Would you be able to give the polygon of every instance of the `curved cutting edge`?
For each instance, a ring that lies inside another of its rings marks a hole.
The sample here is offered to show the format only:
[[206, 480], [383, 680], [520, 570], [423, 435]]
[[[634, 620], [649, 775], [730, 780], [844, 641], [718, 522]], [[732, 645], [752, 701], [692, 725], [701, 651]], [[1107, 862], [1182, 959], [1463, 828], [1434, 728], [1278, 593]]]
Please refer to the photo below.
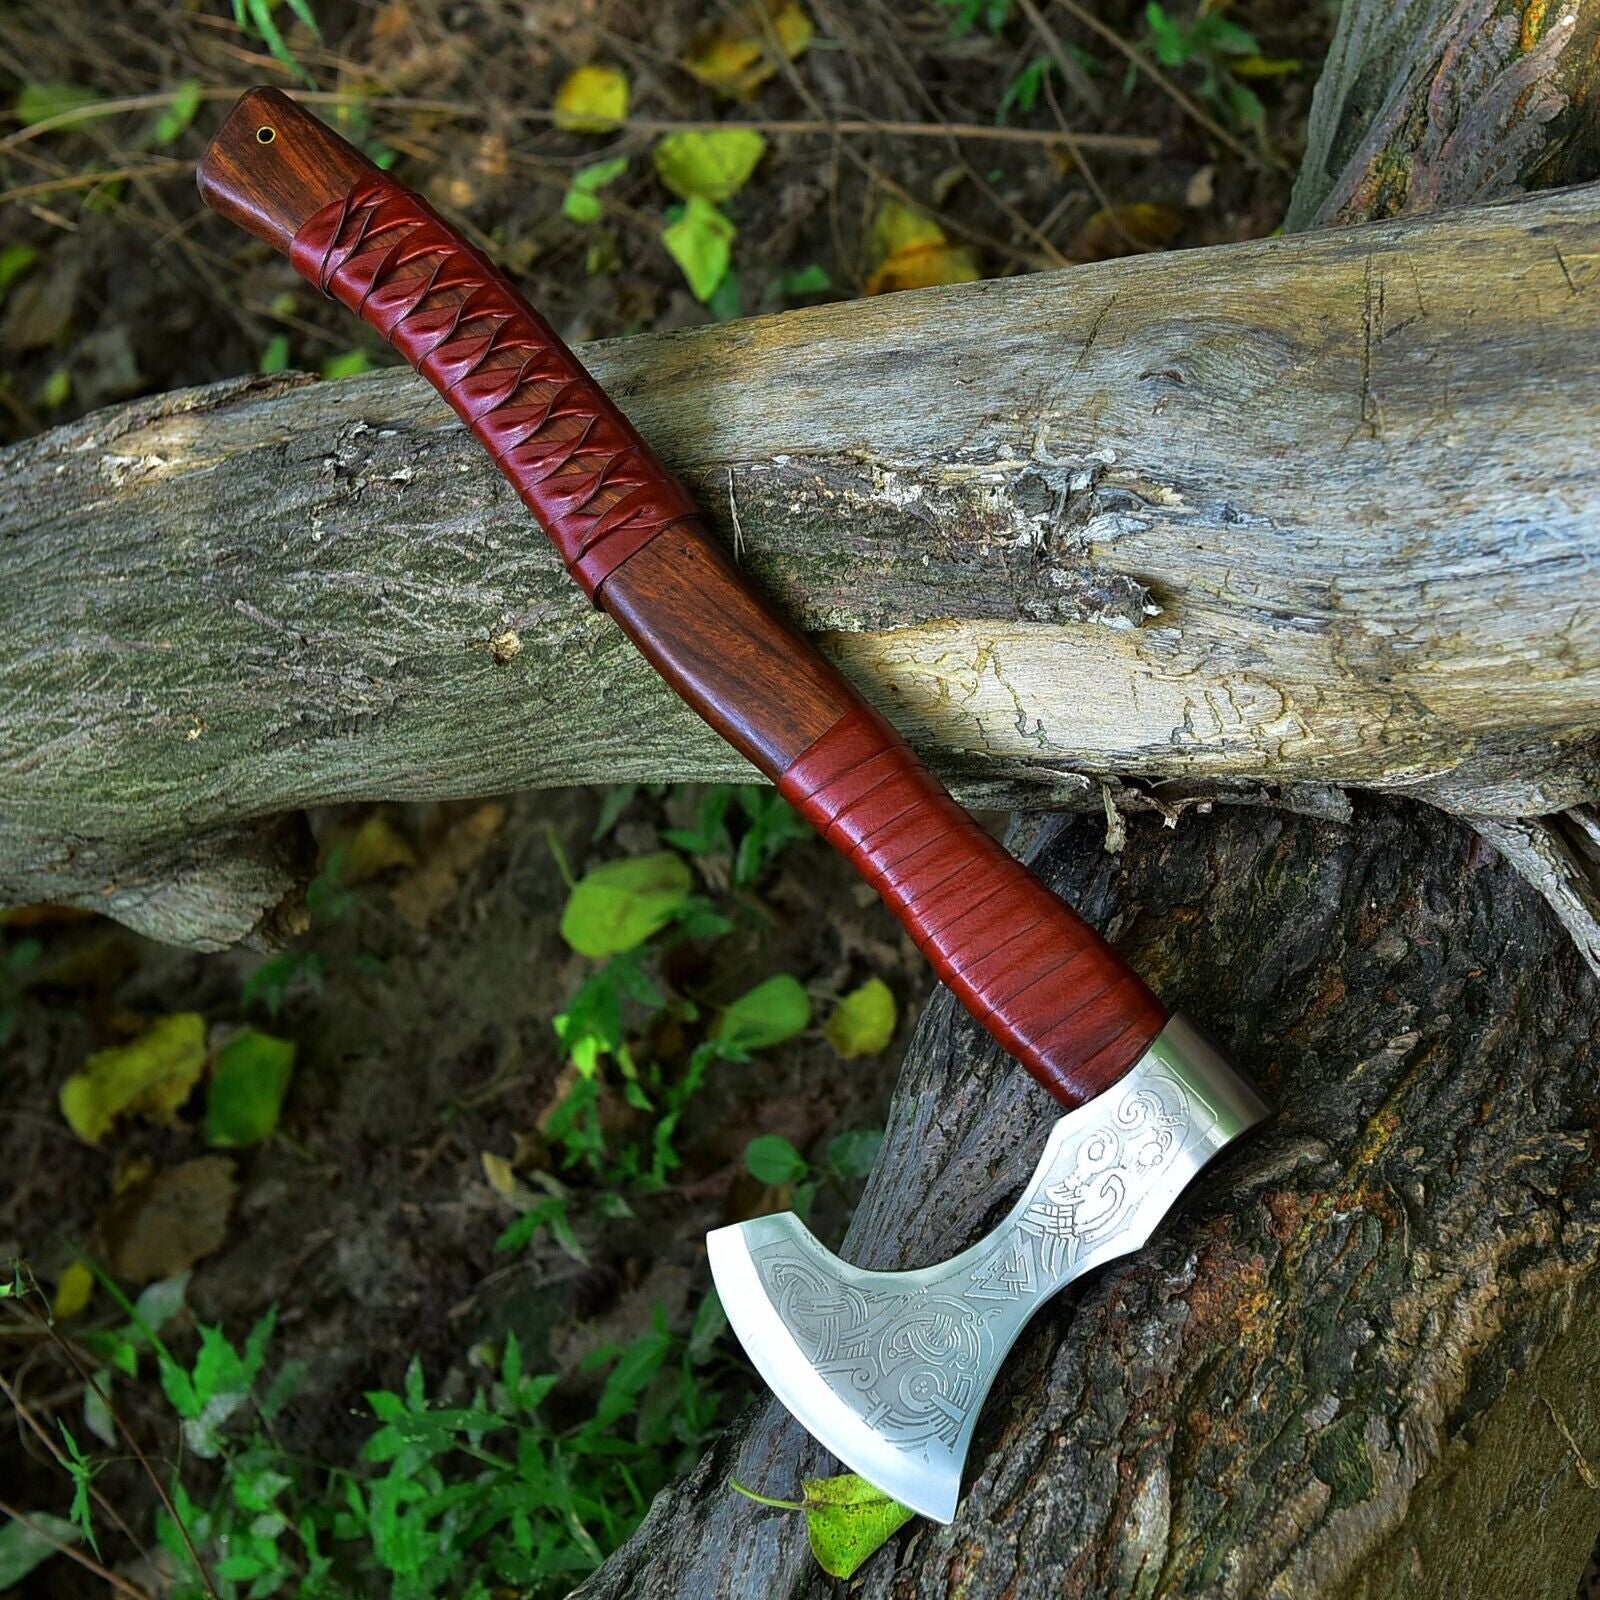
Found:
[[725, 1312], [756, 1368], [793, 1415], [846, 1465], [919, 1514], [947, 1523], [954, 1516], [965, 1457], [985, 1397], [1011, 1346], [1034, 1313], [1063, 1285], [1105, 1261], [1140, 1247], [1196, 1173], [1224, 1146], [1269, 1113], [1266, 1104], [1183, 1019], [1174, 1017], [1138, 1063], [1109, 1091], [1061, 1118], [1052, 1130], [1037, 1168], [1006, 1219], [990, 1235], [942, 1263], [904, 1272], [872, 1271], [841, 1261], [789, 1212], [714, 1231], [706, 1238], [711, 1267]]
[[771, 1299], [750, 1250], [783, 1242], [827, 1256], [826, 1250], [792, 1213], [781, 1213], [713, 1231], [705, 1237], [711, 1270], [723, 1307], [750, 1360], [777, 1397], [814, 1437], [852, 1470], [918, 1514], [946, 1524], [952, 1520], [959, 1496], [961, 1461], [952, 1461], [946, 1472], [933, 1463], [910, 1458], [849, 1405], [816, 1368], [811, 1357], [802, 1349]]

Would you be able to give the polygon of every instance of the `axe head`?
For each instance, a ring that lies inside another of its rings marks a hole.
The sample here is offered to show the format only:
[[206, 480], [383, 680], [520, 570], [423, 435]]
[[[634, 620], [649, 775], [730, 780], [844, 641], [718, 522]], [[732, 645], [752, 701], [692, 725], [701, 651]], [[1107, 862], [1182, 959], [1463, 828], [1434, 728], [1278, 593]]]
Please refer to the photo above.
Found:
[[1032, 1178], [1010, 1213], [988, 1236], [942, 1263], [907, 1271], [873, 1271], [849, 1265], [823, 1246], [796, 1216], [787, 1212], [716, 1230], [706, 1237], [710, 1264], [724, 1310], [755, 1367], [794, 1416], [843, 1463], [914, 1511], [943, 1523], [954, 1518], [966, 1453], [984, 1398], [1020, 1331], [1048, 1297], [1093, 1266], [1141, 1247], [1186, 1185], [1217, 1151], [1268, 1115], [1268, 1105], [1182, 1017], [1173, 1017], [1139, 1062], [1113, 1088], [1058, 1120]]

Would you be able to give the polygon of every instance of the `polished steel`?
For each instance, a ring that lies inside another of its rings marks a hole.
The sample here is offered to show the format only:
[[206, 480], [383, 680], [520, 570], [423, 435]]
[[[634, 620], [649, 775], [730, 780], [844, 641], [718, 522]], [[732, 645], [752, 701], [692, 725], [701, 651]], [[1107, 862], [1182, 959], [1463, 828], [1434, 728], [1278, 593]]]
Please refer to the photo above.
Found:
[[852, 1267], [823, 1246], [791, 1212], [713, 1231], [706, 1240], [723, 1308], [752, 1361], [785, 1406], [841, 1461], [913, 1510], [944, 1523], [954, 1517], [965, 1455], [985, 1396], [1014, 1340], [1048, 1297], [1093, 1266], [1141, 1247], [1187, 1184], [1218, 1151], [1269, 1114], [1268, 1106], [1188, 1022], [1175, 1015], [1139, 1061], [1112, 1089], [1057, 1121], [1030, 1182], [1005, 1220], [984, 1239], [941, 1264], [898, 1273]]

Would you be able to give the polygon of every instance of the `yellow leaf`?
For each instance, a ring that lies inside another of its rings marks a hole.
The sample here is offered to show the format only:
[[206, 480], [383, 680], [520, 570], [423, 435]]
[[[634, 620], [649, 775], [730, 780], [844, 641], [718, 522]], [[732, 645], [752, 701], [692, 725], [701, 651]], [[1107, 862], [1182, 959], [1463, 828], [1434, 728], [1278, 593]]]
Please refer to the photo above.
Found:
[[886, 1048], [894, 1034], [897, 1018], [896, 1002], [888, 986], [877, 978], [872, 978], [838, 1002], [825, 1027], [825, 1035], [841, 1058], [847, 1059], [879, 1054]]
[[393, 868], [417, 866], [417, 857], [414, 849], [381, 809], [366, 817], [353, 831], [341, 836], [335, 843], [343, 851], [339, 865], [339, 880], [348, 886], [363, 883]]
[[766, 140], [760, 133], [748, 129], [728, 128], [702, 131], [686, 130], [667, 135], [655, 145], [651, 157], [659, 175], [667, 187], [686, 201], [697, 196], [711, 202], [724, 202], [741, 189], [751, 176], [766, 149]]
[[950, 244], [942, 228], [932, 219], [897, 201], [886, 201], [874, 219], [871, 240], [871, 251], [878, 264], [865, 284], [868, 295], [978, 280], [982, 276], [974, 251]]
[[68, 1320], [81, 1314], [87, 1307], [91, 1298], [95, 1282], [92, 1272], [82, 1261], [74, 1261], [61, 1274], [52, 1302], [52, 1315], [59, 1320]]
[[575, 70], [565, 81], [557, 93], [554, 104], [554, 122], [559, 128], [579, 132], [605, 132], [613, 130], [626, 118], [629, 102], [629, 85], [625, 75], [618, 68], [590, 63]]
[[811, 20], [797, 0], [755, 0], [736, 13], [697, 26], [683, 61], [690, 74], [714, 89], [736, 98], [747, 99], [778, 70], [773, 55], [774, 45], [793, 61], [807, 49], [815, 32]]
[[484, 1173], [492, 1188], [503, 1197], [512, 1198], [517, 1190], [517, 1182], [512, 1162], [505, 1157], [491, 1151], [481, 1151], [481, 1162]]
[[1148, 203], [1135, 203], [1095, 212], [1080, 231], [1067, 253], [1073, 260], [1085, 262], [1110, 259], [1165, 249], [1185, 227], [1183, 215], [1170, 207]]
[[1290, 76], [1301, 71], [1303, 64], [1299, 58], [1268, 58], [1258, 55], [1229, 60], [1228, 69], [1240, 77], [1257, 79]]
[[97, 1143], [121, 1115], [138, 1114], [169, 1125], [198, 1080], [206, 1064], [205, 1023], [197, 1013], [180, 1013], [161, 1019], [131, 1044], [91, 1054], [80, 1071], [65, 1082], [60, 1093], [61, 1110], [72, 1129], [87, 1142]]

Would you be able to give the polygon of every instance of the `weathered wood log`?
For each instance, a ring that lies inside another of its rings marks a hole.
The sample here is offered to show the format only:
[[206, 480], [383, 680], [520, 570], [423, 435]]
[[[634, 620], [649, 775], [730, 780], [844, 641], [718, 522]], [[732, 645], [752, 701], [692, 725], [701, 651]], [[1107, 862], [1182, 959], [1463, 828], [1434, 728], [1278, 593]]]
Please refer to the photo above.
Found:
[[[1029, 854], [1054, 885], [1114, 932], [1128, 957], [1262, 1079], [1283, 1108], [1276, 1122], [1210, 1169], [1143, 1253], [1092, 1278], [1074, 1304], [1053, 1301], [1014, 1352], [978, 1427], [964, 1505], [950, 1529], [916, 1521], [870, 1562], [849, 1592], [896, 1599], [1163, 1596], [1496, 1600], [1571, 1597], [1600, 1522], [1600, 1413], [1589, 1370], [1600, 1313], [1600, 1183], [1595, 1128], [1600, 1102], [1600, 987], [1535, 892], [1461, 823], [1417, 804], [1361, 799], [1351, 826], [1240, 808], [1187, 819], [1176, 832], [1136, 818], [1118, 871], [1089, 819], [1041, 824]], [[883, 1155], [843, 1246], [847, 1258], [886, 1268], [933, 1261], [992, 1228], [1031, 1170], [1054, 1105], [940, 992], [926, 1015], [899, 1083]], [[774, 1401], [756, 1409], [655, 1505], [639, 1534], [580, 1593], [587, 1600], [675, 1595], [773, 1600], [831, 1592], [808, 1558], [801, 1519], [759, 1507], [727, 1489], [729, 1474], [770, 1495], [792, 1497], [803, 1475], [837, 1469]]]
[[[1298, 176], [1288, 221], [1291, 228], [1333, 226], [1448, 204], [1480, 203], [1525, 191], [1590, 181], [1600, 173], [1600, 2], [1579, 0], [1553, 8], [1539, 0], [1521, 0], [1510, 7], [1473, 0], [1395, 4], [1390, 0], [1346, 0], [1316, 93], [1305, 161]], [[1600, 855], [1581, 844], [1597, 832], [1592, 809], [1539, 819], [1479, 818], [1477, 826], [1549, 901], [1594, 970], [1600, 974]]]
[[[599, 375], [699, 493], [749, 568], [967, 794], [1057, 797], [1103, 775], [1165, 785], [1341, 784], [1400, 790], [1489, 815], [1538, 814], [1596, 796], [1600, 736], [1600, 616], [1584, 590], [1600, 549], [1600, 484], [1588, 404], [1600, 372], [1600, 189], [1578, 189], [1497, 207], [807, 311], [588, 351]], [[286, 378], [219, 386], [101, 413], [0, 455], [0, 895], [90, 904], [169, 940], [218, 944], [255, 932], [298, 881], [282, 814], [319, 801], [460, 795], [592, 779], [737, 776], [741, 769], [576, 593], [478, 449], [408, 373], [331, 385]]]

